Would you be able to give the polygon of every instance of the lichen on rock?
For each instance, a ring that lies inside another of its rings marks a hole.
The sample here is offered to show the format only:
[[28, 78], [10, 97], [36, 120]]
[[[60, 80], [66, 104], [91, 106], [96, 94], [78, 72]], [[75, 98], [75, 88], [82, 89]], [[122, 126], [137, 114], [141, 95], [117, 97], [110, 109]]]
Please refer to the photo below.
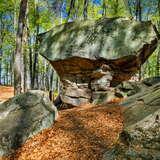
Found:
[[11, 154], [28, 139], [34, 135], [38, 133], [44, 129], [50, 127], [54, 122], [57, 118], [58, 114], [56, 107], [49, 101], [48, 95], [44, 94], [46, 93], [42, 91], [28, 91], [28, 92], [16, 96], [3, 103], [0, 104], [0, 156], [5, 156]]
[[[138, 71], [140, 67], [153, 52], [156, 49], [158, 41], [157, 31], [155, 31], [155, 28], [150, 21], [146, 22], [140, 22], [124, 18], [102, 18], [98, 20], [94, 20], [80, 21], [72, 22], [60, 25], [47, 32], [40, 35], [40, 54], [48, 60], [59, 75], [62, 86], [62, 91], [61, 98], [65, 103], [72, 104], [76, 106], [83, 103], [93, 102], [94, 91], [98, 91], [107, 90], [107, 88], [112, 87], [117, 85], [124, 80], [128, 80]], [[77, 95], [68, 95], [68, 91], [66, 92], [65, 90], [70, 90], [70, 93], [75, 92], [76, 87]], [[85, 93], [88, 97], [88, 92], [85, 91], [90, 89], [89, 94], [91, 96], [86, 98]], [[69, 82], [68, 84], [64, 83], [65, 79]], [[102, 82], [104, 86], [100, 85], [99, 82]], [[83, 90], [84, 94], [83, 96], [81, 90]], [[78, 93], [81, 96], [77, 97]], [[104, 84], [104, 78], [106, 82]], [[73, 104], [72, 99], [74, 102]]]

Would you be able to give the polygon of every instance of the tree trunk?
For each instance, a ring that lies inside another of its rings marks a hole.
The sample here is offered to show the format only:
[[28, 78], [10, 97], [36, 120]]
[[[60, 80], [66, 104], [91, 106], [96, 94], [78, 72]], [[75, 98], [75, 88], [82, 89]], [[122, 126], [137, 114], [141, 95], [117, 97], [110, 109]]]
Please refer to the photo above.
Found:
[[31, 44], [30, 31], [28, 26], [27, 29], [27, 37], [28, 41], [29, 53], [29, 68], [30, 82], [30, 89], [32, 89], [33, 83], [33, 65], [32, 56], [33, 54]]
[[[141, 0], [136, 0], [136, 4], [135, 9], [136, 7], [136, 14], [135, 12], [136, 16], [136, 20], [141, 21], [142, 21], [142, 17], [141, 6]], [[142, 68], [140, 65], [139, 74], [139, 78], [138, 76], [140, 82], [142, 78]]]
[[22, 74], [24, 74], [21, 69], [22, 67], [23, 69], [23, 61], [22, 57], [23, 59], [22, 48], [23, 38], [23, 34], [25, 23], [26, 14], [27, 4], [28, 0], [21, 0], [20, 7], [19, 18], [18, 22], [18, 26], [16, 38], [16, 47], [14, 61], [14, 94], [17, 95], [15, 94], [20, 94], [22, 91]]
[[[157, 57], [156, 71], [156, 75], [159, 76], [160, 76], [160, 45], [159, 45]], [[160, 0], [158, 0], [158, 7], [157, 5], [158, 11], [159, 20], [158, 23], [158, 29], [160, 32]]]
[[88, 11], [88, 8], [89, 0], [84, 0], [84, 2], [83, 15], [84, 19], [87, 19], [88, 17], [88, 13], [87, 15]]
[[114, 16], [117, 16], [118, 14], [119, 5], [119, 1], [117, 0], [115, 0], [114, 5]]
[[[35, 82], [37, 81], [38, 77], [38, 48], [39, 40], [38, 42], [39, 27], [39, 23], [36, 23], [36, 37], [35, 48], [34, 53], [35, 51], [33, 66], [32, 77], [32, 81], [33, 85], [32, 83], [32, 88], [35, 88]], [[35, 14], [37, 20], [38, 18], [39, 20], [39, 10], [37, 4], [36, 6], [36, 16]], [[38, 82], [37, 84], [37, 89], [38, 87]]]
[[141, 4], [141, 0], [136, 0], [136, 20], [142, 21], [142, 11]]
[[[1, 81], [2, 77], [2, 54], [3, 56], [2, 52], [2, 48], [0, 48], [0, 86], [2, 83]], [[1, 42], [1, 44], [2, 44], [2, 43]]]
[[157, 57], [157, 61], [156, 72], [157, 72], [156, 75], [159, 76], [160, 76], [160, 46], [159, 49]]
[[52, 68], [50, 66], [50, 90], [54, 90], [53, 85], [53, 78], [54, 74], [53, 76], [54, 73]]
[[132, 10], [129, 3], [129, 0], [123, 0], [125, 7], [131, 19], [133, 18]]
[[2, 18], [3, 14], [1, 14], [0, 21], [0, 85], [2, 82], [1, 83], [2, 73], [2, 63], [3, 51], [2, 46], [5, 34], [3, 31], [4, 31], [4, 21], [3, 23]]
[[0, 55], [0, 86], [2, 82], [1, 83], [2, 73], [1, 75], [2, 71], [2, 61], [1, 63], [2, 59], [1, 52]]
[[23, 48], [23, 52], [24, 50], [23, 54], [24, 52], [23, 57], [24, 62], [23, 60], [24, 66], [24, 70], [23, 83], [23, 89], [25, 93], [27, 90], [27, 50], [25, 46], [27, 46], [27, 38], [28, 40], [27, 35], [27, 29], [25, 29], [24, 43], [25, 44]]
[[67, 23], [70, 17], [71, 12], [74, 8], [75, 4], [75, 0], [71, 0], [70, 3], [70, 5], [68, 13], [67, 21]]
[[102, 16], [106, 16], [106, 4], [105, 0], [103, 0], [102, 8], [103, 8]]

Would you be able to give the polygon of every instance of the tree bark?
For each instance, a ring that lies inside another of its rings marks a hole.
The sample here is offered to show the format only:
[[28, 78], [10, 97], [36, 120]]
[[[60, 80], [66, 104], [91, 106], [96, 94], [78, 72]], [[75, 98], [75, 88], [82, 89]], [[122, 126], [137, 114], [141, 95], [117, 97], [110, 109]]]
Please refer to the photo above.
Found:
[[[142, 15], [141, 4], [141, 0], [136, 0], [136, 4], [135, 9], [136, 7], [136, 14], [135, 12], [136, 16], [136, 20], [141, 21], [142, 21]], [[139, 73], [139, 77], [138, 78], [140, 82], [142, 78], [142, 68], [140, 65]]]
[[24, 74], [21, 69], [23, 66], [23, 55], [22, 51], [23, 39], [23, 33], [25, 25], [25, 21], [26, 15], [27, 4], [28, 0], [21, 0], [20, 7], [19, 15], [18, 26], [16, 38], [16, 46], [14, 62], [14, 94], [17, 95], [15, 94], [20, 94], [22, 91], [22, 74]]
[[67, 21], [67, 23], [70, 17], [71, 12], [73, 9], [75, 5], [75, 0], [71, 0], [70, 3], [70, 5], [68, 13]]
[[142, 13], [141, 0], [136, 0], [136, 20], [142, 21]]
[[5, 35], [5, 32], [3, 32], [4, 30], [4, 23], [2, 19], [3, 13], [2, 13], [0, 17], [0, 85], [2, 82], [1, 83], [2, 75], [2, 63], [3, 51], [2, 46]]
[[106, 4], [105, 0], [103, 0], [102, 9], [103, 9], [102, 16], [104, 16], [105, 18], [106, 14]]
[[32, 88], [33, 84], [33, 63], [32, 59], [33, 55], [32, 57], [33, 54], [31, 44], [30, 31], [28, 25], [27, 27], [27, 36], [29, 51], [29, 73], [30, 79], [29, 77], [30, 81], [30, 90]]
[[114, 9], [113, 7], [114, 11], [114, 16], [117, 16], [118, 14], [119, 5], [119, 1], [117, 0], [115, 0], [114, 5]]
[[84, 2], [83, 15], [84, 19], [87, 19], [88, 17], [88, 8], [89, 0], [84, 0]]
[[[36, 23], [36, 39], [34, 53], [35, 51], [34, 58], [33, 66], [32, 75], [32, 89], [35, 88], [36, 88], [35, 83], [37, 81], [38, 77], [38, 48], [39, 40], [38, 42], [39, 27], [39, 23]], [[36, 6], [36, 10], [35, 8], [36, 15], [35, 13], [36, 19], [39, 19], [39, 10], [37, 4]], [[38, 85], [37, 83], [37, 87], [38, 89]]]
[[[159, 76], [160, 76], [160, 47], [160, 45], [158, 49], [159, 49], [158, 51], [157, 58], [156, 71], [156, 75]], [[159, 20], [160, 18], [160, 0], [158, 0], [158, 7], [157, 5]], [[160, 32], [160, 19], [158, 22], [158, 29]]]

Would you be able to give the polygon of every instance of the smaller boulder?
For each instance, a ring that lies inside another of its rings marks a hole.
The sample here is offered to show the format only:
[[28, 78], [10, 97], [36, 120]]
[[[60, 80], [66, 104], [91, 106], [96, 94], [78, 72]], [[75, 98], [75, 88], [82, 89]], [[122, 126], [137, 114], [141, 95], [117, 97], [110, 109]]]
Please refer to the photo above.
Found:
[[150, 86], [152, 86], [160, 82], [160, 77], [149, 77], [151, 78], [147, 78], [142, 81], [145, 85]]
[[119, 91], [120, 89], [120, 91], [123, 95], [128, 97], [136, 94], [147, 89], [149, 87], [144, 84], [145, 83], [137, 82], [125, 81], [121, 83], [116, 87]]
[[11, 154], [29, 138], [38, 133], [44, 129], [50, 127], [56, 119], [58, 114], [56, 107], [51, 103], [47, 95], [42, 91], [28, 91], [28, 92], [16, 96], [1, 104], [0, 105], [0, 156], [5, 156]]

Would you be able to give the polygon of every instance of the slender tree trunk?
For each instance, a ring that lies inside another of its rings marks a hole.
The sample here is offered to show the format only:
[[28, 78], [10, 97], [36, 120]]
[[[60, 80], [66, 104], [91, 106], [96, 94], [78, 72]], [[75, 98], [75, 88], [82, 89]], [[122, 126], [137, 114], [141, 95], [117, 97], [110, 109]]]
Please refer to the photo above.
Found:
[[105, 0], [103, 0], [102, 8], [103, 8], [102, 16], [106, 16], [106, 4]]
[[129, 4], [129, 0], [123, 0], [125, 7], [131, 19], [133, 18], [132, 14], [132, 10]]
[[[0, 47], [0, 86], [2, 84], [1, 79], [2, 81], [2, 58], [3, 54], [2, 47]], [[1, 42], [0, 42], [1, 44], [3, 43]]]
[[27, 33], [25, 33], [25, 34], [24, 38], [25, 36], [24, 43], [25, 44], [23, 49], [24, 51], [23, 58], [24, 62], [23, 60], [24, 64], [24, 71], [23, 84], [23, 89], [25, 93], [27, 90], [27, 50], [25, 46], [27, 45]]
[[141, 0], [136, 0], [136, 20], [142, 21], [142, 13]]
[[31, 46], [30, 32], [29, 27], [27, 27], [27, 37], [28, 41], [29, 53], [29, 71], [30, 79], [29, 77], [30, 81], [30, 87], [32, 90], [33, 82], [33, 63], [32, 59], [33, 55], [32, 57], [33, 54]]
[[2, 77], [2, 57], [0, 52], [0, 86], [2, 83], [1, 81]]
[[[13, 19], [14, 27], [14, 38], [15, 36], [14, 40], [16, 45], [16, 40], [17, 36], [16, 38], [17, 33], [17, 29], [18, 25], [17, 26], [18, 22], [18, 13], [17, 4], [16, 0], [14, 0], [14, 15]], [[14, 67], [15, 55], [15, 51], [13, 51], [12, 58], [12, 83], [11, 81], [12, 85], [13, 87], [14, 85]]]
[[[159, 45], [157, 57], [156, 71], [156, 75], [159, 76], [160, 76], [160, 45]], [[158, 7], [157, 5], [159, 18], [158, 25], [158, 29], [160, 32], [160, 0], [158, 0]]]
[[11, 60], [9, 64], [10, 68], [9, 66], [10, 71], [9, 69], [10, 75], [10, 84], [12, 87], [12, 58], [13, 54], [11, 54], [10, 57]]
[[9, 84], [9, 64], [7, 62], [6, 69], [6, 81], [8, 87]]
[[[38, 87], [38, 83], [35, 85], [36, 80], [37, 82], [38, 76], [38, 47], [39, 43], [38, 39], [39, 29], [39, 23], [36, 23], [36, 37], [35, 48], [34, 53], [35, 51], [34, 58], [33, 66], [32, 75], [32, 81], [33, 85], [32, 83], [32, 88], [36, 88], [35, 87], [37, 84], [37, 89]], [[36, 16], [35, 14], [37, 20], [38, 18], [39, 20], [39, 10], [37, 4], [36, 6]]]
[[4, 29], [4, 21], [3, 23], [2, 18], [3, 14], [1, 14], [0, 19], [0, 85], [2, 82], [1, 83], [2, 75], [2, 63], [3, 51], [2, 46], [5, 34], [3, 31]]
[[79, 8], [80, 8], [79, 4], [79, 0], [77, 0], [77, 6], [75, 10], [75, 19], [78, 19], [79, 17]]
[[[141, 0], [136, 0], [136, 7], [135, 5], [136, 11], [136, 20], [141, 21], [142, 21], [142, 17], [141, 4]], [[138, 76], [140, 82], [142, 78], [142, 66], [140, 66], [139, 73], [139, 78]]]
[[20, 94], [22, 91], [22, 86], [21, 88], [22, 82], [21, 84], [22, 80], [22, 74], [24, 74], [21, 69], [22, 67], [23, 69], [23, 59], [22, 61], [23, 56], [22, 51], [23, 35], [24, 28], [25, 24], [25, 20], [26, 14], [27, 4], [28, 0], [21, 0], [20, 7], [19, 18], [18, 22], [18, 26], [16, 38], [16, 47], [14, 61], [14, 94], [17, 95], [15, 94]]
[[159, 45], [157, 57], [156, 71], [156, 75], [159, 76], [160, 76], [160, 47]]
[[117, 16], [118, 14], [119, 2], [118, 0], [115, 0], [114, 7], [114, 16]]
[[45, 74], [45, 88], [48, 92], [49, 90], [50, 86], [49, 79], [49, 75], [50, 77], [49, 72], [49, 63], [48, 65], [45, 61], [45, 70], [44, 68]]
[[70, 3], [70, 5], [68, 13], [67, 21], [67, 23], [70, 17], [71, 12], [74, 8], [75, 4], [75, 0], [71, 0]]
[[28, 11], [27, 9], [26, 25], [27, 39], [27, 43], [29, 50], [29, 79], [30, 85], [29, 83], [29, 88], [32, 89], [33, 83], [33, 62], [32, 59], [33, 58], [32, 54], [33, 56], [32, 48], [31, 44], [32, 46], [30, 31], [29, 26]]
[[51, 90], [55, 89], [53, 87], [53, 77], [54, 73], [51, 67], [50, 70], [50, 90]]
[[88, 8], [89, 0], [84, 0], [83, 14], [84, 19], [87, 19], [88, 17]]
[[53, 71], [51, 67], [50, 69], [50, 83], [49, 87], [50, 85], [49, 92], [49, 97], [52, 102], [54, 101], [54, 94], [53, 81]]

